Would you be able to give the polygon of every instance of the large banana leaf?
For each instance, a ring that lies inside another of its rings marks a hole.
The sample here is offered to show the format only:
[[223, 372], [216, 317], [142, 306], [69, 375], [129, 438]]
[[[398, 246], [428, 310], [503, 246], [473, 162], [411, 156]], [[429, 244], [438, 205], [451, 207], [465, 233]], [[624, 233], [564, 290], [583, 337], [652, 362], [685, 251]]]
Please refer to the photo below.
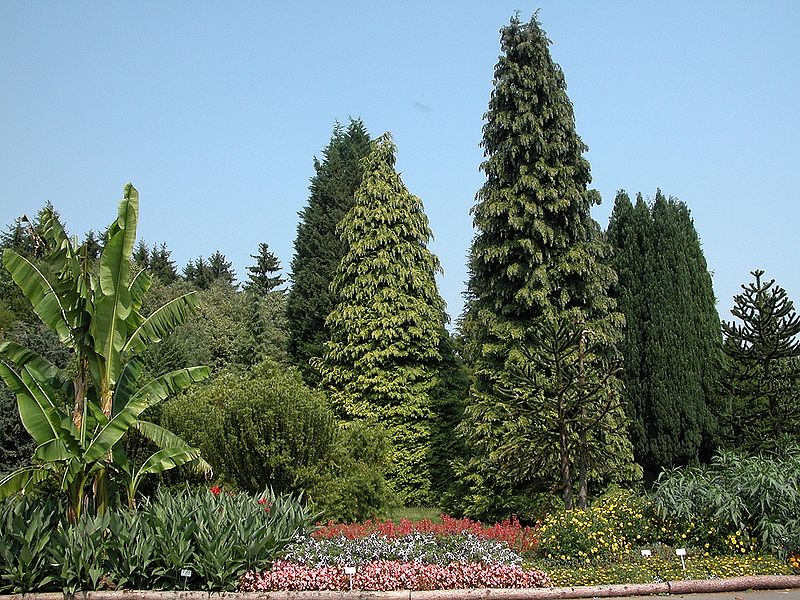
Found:
[[139, 388], [139, 379], [143, 371], [143, 363], [140, 357], [135, 357], [125, 362], [115, 387], [112, 408], [112, 416], [116, 414], [123, 409], [126, 404]]
[[186, 388], [193, 383], [204, 380], [210, 376], [210, 370], [206, 367], [194, 367], [178, 370], [165, 374], [153, 380], [138, 390], [123, 408], [117, 412], [92, 440], [84, 453], [84, 459], [88, 462], [93, 462], [98, 460], [108, 452], [135, 422], [139, 415], [149, 406], [163, 400], [172, 394]]
[[136, 482], [146, 475], [160, 473], [191, 462], [200, 457], [200, 449], [184, 446], [182, 447], [171, 447], [162, 449], [152, 454], [138, 470], [134, 480]]
[[189, 315], [193, 314], [198, 304], [196, 292], [190, 292], [165, 303], [146, 318], [142, 322], [131, 335], [122, 351], [127, 355], [134, 355], [139, 353], [150, 343], [158, 342], [171, 333], [179, 326], [185, 322]]
[[37, 266], [11, 249], [6, 249], [3, 253], [3, 263], [32, 306], [34, 311], [44, 323], [56, 333], [62, 343], [72, 345], [72, 333], [69, 325], [65, 307], [61, 304], [61, 300], [51, 284]]
[[128, 287], [133, 311], [137, 312], [141, 309], [143, 300], [152, 283], [152, 277], [146, 270], [140, 270], [133, 278]]
[[211, 373], [209, 368], [205, 366], [196, 366], [183, 369], [176, 370], [156, 378], [141, 388], [134, 394], [129, 402], [131, 403], [144, 401], [148, 406], [159, 402], [178, 391], [185, 389], [194, 383], [202, 381], [208, 378]]
[[16, 395], [19, 413], [20, 417], [25, 428], [37, 444], [41, 444], [58, 437], [58, 430], [60, 426], [60, 418], [55, 407], [52, 390], [49, 395], [39, 382], [35, 381], [27, 367], [22, 371], [22, 375], [18, 374], [4, 363], [0, 361], [0, 376], [12, 392]]
[[19, 370], [29, 365], [37, 372], [41, 374], [43, 380], [51, 381], [54, 387], [61, 387], [65, 380], [62, 371], [50, 361], [33, 351], [19, 345], [11, 341], [4, 341], [0, 343], [0, 358], [14, 364]]
[[[174, 448], [191, 448], [181, 437], [162, 427], [151, 422], [138, 420], [131, 426], [161, 449]], [[188, 463], [193, 470], [201, 474], [211, 474], [214, 468], [198, 454], [198, 455]]]
[[48, 478], [51, 474], [49, 470], [45, 468], [36, 466], [32, 466], [19, 469], [0, 479], [0, 500], [4, 499], [19, 493], [24, 493], [29, 486], [34, 486]]
[[130, 259], [136, 239], [136, 230], [138, 215], [138, 191], [129, 183], [125, 187], [123, 199], [120, 203], [117, 220], [111, 226], [107, 243], [100, 258], [99, 273], [99, 288], [96, 292], [94, 310], [90, 326], [96, 353], [103, 358], [100, 376], [102, 390], [110, 390], [115, 383], [121, 366], [120, 354], [128, 336], [126, 321], [132, 310], [130, 291], [127, 285], [130, 273]]

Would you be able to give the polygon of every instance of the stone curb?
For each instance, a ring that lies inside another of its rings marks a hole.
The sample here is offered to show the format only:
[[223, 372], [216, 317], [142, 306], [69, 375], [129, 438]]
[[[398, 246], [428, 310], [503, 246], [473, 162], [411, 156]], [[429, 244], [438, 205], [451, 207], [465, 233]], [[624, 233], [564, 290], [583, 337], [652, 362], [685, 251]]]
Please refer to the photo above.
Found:
[[[350, 592], [330, 591], [245, 592], [153, 591], [126, 590], [122, 591], [98, 591], [74, 594], [75, 600], [536, 600], [620, 597], [639, 595], [704, 593], [713, 592], [731, 592], [749, 590], [776, 590], [800, 588], [800, 576], [751, 576], [712, 580], [685, 580], [644, 584], [625, 584], [569, 587], [521, 589], [477, 589], [414, 591], [354, 591]], [[64, 595], [60, 593], [36, 593], [28, 594], [0, 595], [0, 600], [64, 600]]]

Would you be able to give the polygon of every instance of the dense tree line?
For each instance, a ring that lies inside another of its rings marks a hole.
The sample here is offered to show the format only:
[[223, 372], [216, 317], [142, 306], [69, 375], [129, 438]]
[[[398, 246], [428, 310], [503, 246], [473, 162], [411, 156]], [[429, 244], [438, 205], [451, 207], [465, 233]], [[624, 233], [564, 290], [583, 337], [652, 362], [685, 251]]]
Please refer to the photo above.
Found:
[[[173, 333], [139, 356], [141, 372], [151, 376], [197, 364], [210, 366], [210, 379], [145, 412], [144, 417], [201, 449], [221, 484], [253, 492], [270, 483], [279, 491], [300, 491], [329, 517], [358, 520], [395, 503], [439, 505], [454, 513], [497, 519], [513, 513], [532, 519], [553, 503], [581, 509], [609, 483], [652, 482], [664, 468], [704, 463], [717, 449], [766, 450], [800, 435], [800, 412], [796, 401], [800, 376], [800, 320], [784, 290], [758, 270], [734, 301], [733, 321], [719, 322], [708, 267], [687, 205], [658, 191], [652, 201], [618, 192], [607, 232], [589, 214], [599, 201], [562, 72], [549, 53], [550, 42], [536, 17], [525, 23], [515, 16], [500, 32], [501, 47], [483, 133], [485, 180], [472, 211], [476, 233], [469, 252], [465, 310], [451, 334], [435, 277], [441, 266], [428, 247], [432, 234], [421, 200], [408, 190], [395, 169], [397, 149], [388, 133], [373, 140], [361, 120], [336, 125], [311, 178], [307, 205], [300, 211], [293, 258], [286, 273], [265, 240], [256, 245], [242, 282], [221, 249], [207, 250], [178, 270], [167, 242], [131, 244], [132, 276], [142, 268], [152, 275], [148, 294], [137, 308], [144, 319], [172, 300], [192, 295], [198, 306]], [[68, 372], [77, 360], [40, 321], [6, 269], [0, 270], [0, 338], [28, 347]], [[36, 447], [20, 421], [11, 390], [0, 387], [0, 474], [28, 463]], [[57, 213], [47, 204], [37, 217], [16, 219], [0, 237], [0, 247], [37, 264], [49, 253], [42, 218]], [[112, 227], [102, 233], [87, 232], [80, 247], [89, 273], [98, 274], [100, 257], [117, 231]], [[153, 452], [153, 442], [133, 429], [126, 435], [125, 452], [136, 465]], [[186, 469], [161, 477], [161, 484], [203, 480]]]

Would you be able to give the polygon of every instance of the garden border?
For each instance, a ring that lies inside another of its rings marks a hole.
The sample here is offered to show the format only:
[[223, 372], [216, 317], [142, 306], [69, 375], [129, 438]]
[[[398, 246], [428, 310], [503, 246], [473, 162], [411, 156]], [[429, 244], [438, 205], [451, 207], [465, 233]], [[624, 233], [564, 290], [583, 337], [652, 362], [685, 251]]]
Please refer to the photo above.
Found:
[[[705, 593], [712, 592], [730, 592], [750, 590], [800, 589], [800, 575], [768, 575], [706, 580], [683, 580], [641, 584], [619, 584], [609, 585], [520, 589], [506, 588], [415, 591], [292, 591], [256, 592], [151, 591], [128, 590], [120, 591], [93, 591], [75, 594], [73, 598], [87, 600], [206, 600], [210, 598], [217, 600], [449, 600], [526, 600], [571, 599], [603, 597], [621, 597], [639, 595]], [[63, 600], [65, 596], [61, 593], [34, 593], [26, 594], [0, 595], [0, 600]]]

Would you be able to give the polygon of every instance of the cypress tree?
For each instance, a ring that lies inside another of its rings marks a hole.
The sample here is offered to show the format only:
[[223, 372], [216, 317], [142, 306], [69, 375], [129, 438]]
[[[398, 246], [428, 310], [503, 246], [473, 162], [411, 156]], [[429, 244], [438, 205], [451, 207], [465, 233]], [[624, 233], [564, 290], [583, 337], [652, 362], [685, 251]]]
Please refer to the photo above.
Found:
[[[515, 17], [501, 31], [502, 53], [496, 66], [482, 144], [487, 158], [480, 167], [487, 176], [472, 212], [477, 233], [471, 248], [466, 312], [462, 321], [469, 359], [473, 362], [475, 380], [462, 429], [475, 455], [461, 474], [472, 482], [473, 492], [465, 510], [477, 515], [496, 500], [507, 503], [505, 510], [525, 510], [512, 504], [532, 491], [558, 488], [558, 474], [544, 471], [523, 480], [503, 469], [498, 456], [501, 444], [507, 448], [519, 418], [529, 418], [533, 427], [539, 426], [534, 413], [544, 408], [539, 397], [534, 404], [520, 402], [502, 391], [516, 385], [513, 371], [520, 358], [519, 349], [529, 343], [525, 332], [545, 319], [556, 320], [591, 331], [594, 340], [600, 340], [611, 357], [623, 321], [607, 291], [615, 278], [607, 257], [608, 248], [590, 214], [590, 207], [599, 201], [598, 193], [587, 188], [591, 180], [589, 164], [583, 155], [587, 148], [576, 133], [572, 106], [567, 96], [563, 72], [551, 59], [548, 39], [535, 16], [525, 24]], [[607, 472], [629, 463], [629, 451], [622, 451], [613, 464], [591, 465], [595, 473]], [[528, 455], [550, 453], [556, 462], [557, 448], [527, 448]], [[521, 440], [516, 459], [525, 460]], [[519, 413], [523, 404], [532, 408], [525, 416]], [[529, 396], [541, 395], [542, 390], [527, 390]], [[609, 381], [609, 394], [615, 386]], [[625, 449], [625, 439], [618, 446]]]
[[365, 157], [370, 147], [370, 138], [361, 120], [351, 120], [346, 130], [338, 123], [334, 128], [331, 141], [323, 151], [323, 159], [314, 161], [315, 174], [310, 183], [310, 196], [307, 206], [301, 211], [295, 243], [295, 251], [291, 266], [293, 283], [288, 295], [287, 310], [289, 333], [289, 353], [309, 384], [318, 384], [318, 375], [310, 365], [310, 359], [322, 356], [324, 343], [328, 338], [324, 323], [334, 304], [329, 288], [335, 272], [347, 248], [336, 234], [337, 223], [353, 205], [355, 191], [361, 181], [362, 173], [361, 159]]
[[674, 199], [666, 199], [659, 189], [651, 209], [639, 194], [634, 208], [625, 192], [618, 193], [607, 236], [615, 249], [615, 266], [619, 275], [617, 294], [627, 325], [623, 348], [625, 359], [625, 399], [631, 421], [631, 436], [637, 461], [642, 465], [646, 479], [652, 481], [662, 468], [689, 464], [710, 459], [716, 441], [716, 428], [713, 413], [718, 408], [717, 383], [721, 340], [711, 278], [690, 213], [685, 204]]
[[332, 404], [344, 420], [377, 423], [387, 428], [392, 444], [390, 476], [402, 498], [408, 502], [425, 502], [428, 498], [430, 483], [429, 471], [431, 394], [436, 382], [440, 359], [439, 347], [445, 319], [443, 302], [437, 290], [434, 274], [441, 269], [438, 260], [427, 248], [431, 232], [420, 200], [408, 191], [395, 169], [395, 146], [388, 134], [383, 134], [373, 145], [363, 164], [363, 180], [355, 194], [355, 202], [338, 227], [339, 236], [347, 249], [330, 285], [337, 302], [325, 322], [330, 334], [322, 359], [314, 362], [319, 366], [323, 385], [330, 390]]

